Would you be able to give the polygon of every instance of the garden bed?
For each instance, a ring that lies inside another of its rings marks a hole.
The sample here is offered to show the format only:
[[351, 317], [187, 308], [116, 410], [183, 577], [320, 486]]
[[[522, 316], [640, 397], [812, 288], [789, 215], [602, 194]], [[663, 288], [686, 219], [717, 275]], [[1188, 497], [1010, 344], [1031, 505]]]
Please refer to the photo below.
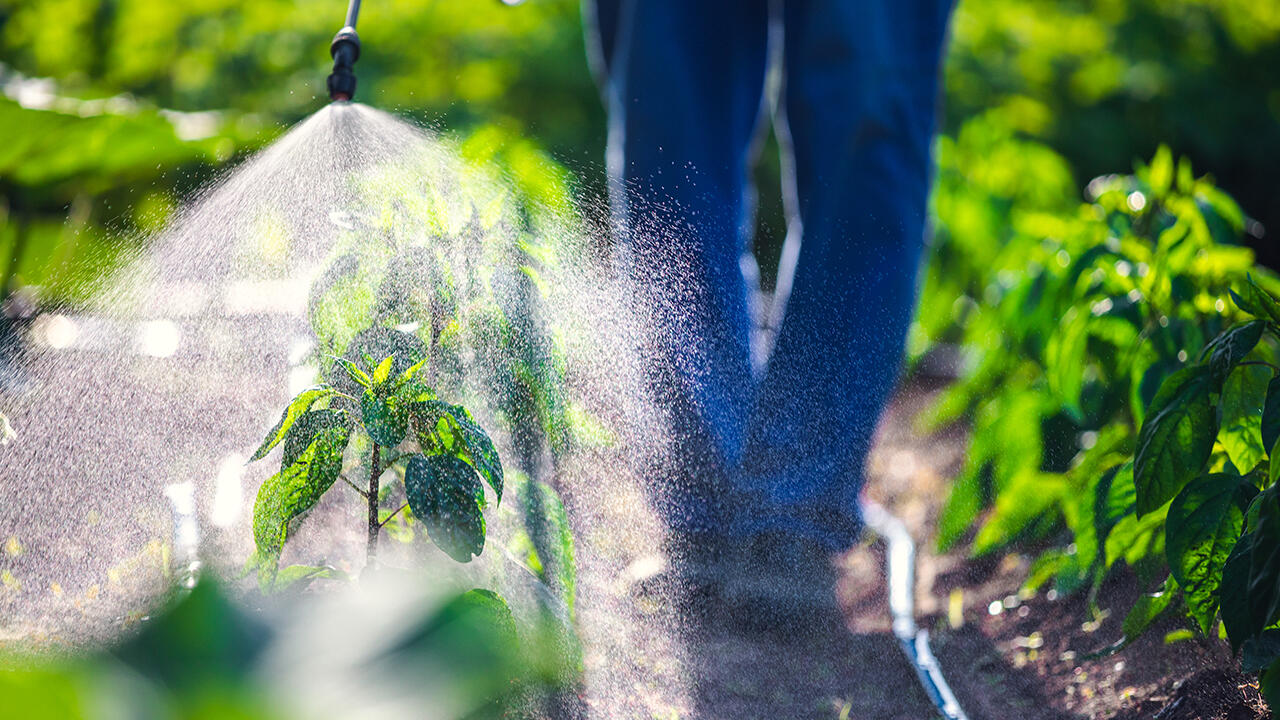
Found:
[[[912, 419], [936, 397], [935, 381], [916, 382], [899, 394], [884, 419], [872, 458], [868, 493], [903, 518], [920, 545], [918, 597], [922, 626], [930, 629], [936, 654], [962, 705], [972, 718], [1103, 718], [1121, 720], [1144, 718], [1214, 718], [1249, 719], [1270, 717], [1257, 691], [1257, 679], [1241, 674], [1225, 642], [1185, 635], [1186, 625], [1174, 614], [1122, 651], [1105, 657], [1088, 657], [1122, 637], [1121, 621], [1140, 591], [1133, 576], [1124, 573], [1102, 585], [1096, 602], [1102, 613], [1096, 617], [1083, 593], [1061, 598], [1050, 592], [1020, 593], [1032, 556], [1015, 553], [970, 560], [963, 549], [939, 555], [933, 552], [937, 514], [950, 480], [961, 466], [966, 441], [962, 429], [953, 429], [925, 439], [912, 432]], [[845, 594], [849, 625], [862, 631], [886, 617], [875, 549], [860, 548], [849, 554]], [[875, 571], [875, 588], [867, 577]]]

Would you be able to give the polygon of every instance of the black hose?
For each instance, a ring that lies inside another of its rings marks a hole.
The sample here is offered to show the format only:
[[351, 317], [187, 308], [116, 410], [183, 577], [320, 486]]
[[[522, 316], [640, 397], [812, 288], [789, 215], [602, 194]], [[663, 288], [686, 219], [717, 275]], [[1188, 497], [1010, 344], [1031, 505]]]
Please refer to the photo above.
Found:
[[359, 38], [355, 28], [360, 8], [361, 0], [350, 0], [344, 27], [340, 29], [331, 42], [330, 53], [334, 61], [333, 70], [326, 80], [329, 97], [335, 101], [348, 101], [354, 98], [356, 87], [356, 78], [354, 74], [354, 64], [359, 58], [361, 46]]

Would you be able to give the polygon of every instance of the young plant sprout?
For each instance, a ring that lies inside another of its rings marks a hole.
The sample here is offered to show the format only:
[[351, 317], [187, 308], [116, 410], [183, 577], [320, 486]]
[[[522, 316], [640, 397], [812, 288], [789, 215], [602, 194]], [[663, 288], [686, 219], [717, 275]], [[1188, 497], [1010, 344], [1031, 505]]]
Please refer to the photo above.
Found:
[[[252, 561], [264, 588], [274, 586], [280, 554], [297, 521], [340, 479], [365, 498], [367, 505], [367, 567], [375, 566], [380, 528], [405, 508], [423, 523], [431, 540], [455, 561], [468, 562], [483, 551], [486, 537], [484, 482], [488, 484], [500, 503], [503, 489], [503, 468], [491, 439], [465, 408], [443, 402], [421, 377], [429, 359], [425, 345], [415, 335], [376, 326], [356, 336], [344, 357], [335, 357], [329, 382], [307, 388], [294, 397], [249, 462], [264, 458], [275, 446], [283, 443], [281, 470], [261, 485], [254, 506], [253, 529], [257, 552]], [[385, 517], [380, 517], [381, 475], [394, 464], [404, 462], [404, 487], [407, 503]], [[364, 475], [363, 487], [344, 474], [344, 454], [357, 432], [369, 439], [367, 459], [353, 469]]]

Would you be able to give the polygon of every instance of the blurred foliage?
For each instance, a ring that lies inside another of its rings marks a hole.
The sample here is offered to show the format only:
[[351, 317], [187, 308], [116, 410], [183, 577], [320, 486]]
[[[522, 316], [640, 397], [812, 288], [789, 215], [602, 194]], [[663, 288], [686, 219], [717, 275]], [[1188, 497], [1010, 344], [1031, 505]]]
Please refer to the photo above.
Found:
[[[322, 606], [303, 596], [262, 614], [239, 604], [218, 586], [204, 581], [189, 593], [175, 597], [165, 609], [110, 649], [76, 657], [0, 655], [0, 717], [27, 720], [128, 717], [144, 719], [191, 718], [262, 720], [298, 717], [388, 717], [479, 718], [521, 716], [522, 711], [560, 696], [572, 677], [565, 675], [559, 647], [547, 641], [537, 623], [520, 623], [500, 597], [484, 589], [397, 604], [394, 589], [378, 600], [346, 598]], [[287, 617], [293, 613], [307, 614], [314, 623], [266, 623], [266, 617]]]
[[[0, 153], [0, 212], [5, 260], [0, 280], [47, 286], [50, 300], [75, 300], [83, 278], [121, 252], [124, 237], [153, 229], [180, 198], [213, 175], [220, 164], [241, 157], [322, 104], [328, 42], [340, 23], [345, 4], [271, 0], [199, 0], [187, 3], [153, 3], [140, 0], [0, 0], [0, 86], [8, 97], [0, 127], [12, 127], [9, 137], [59, 140], [60, 159]], [[994, 107], [1023, 135], [1043, 142], [1067, 158], [1077, 183], [1139, 157], [1149, 157], [1163, 141], [1210, 173], [1264, 224], [1280, 225], [1280, 171], [1270, 159], [1280, 154], [1280, 30], [1280, 5], [1252, 0], [962, 0], [955, 13], [943, 131], [955, 135], [966, 119]], [[586, 66], [578, 0], [539, 0], [511, 8], [496, 0], [399, 0], [365, 4], [359, 26], [365, 49], [357, 68], [362, 101], [467, 134], [483, 125], [505, 129], [489, 143], [527, 135], [575, 173], [581, 186], [595, 195], [603, 188], [604, 115]], [[759, 248], [768, 282], [785, 227], [773, 192], [763, 193]], [[777, 188], [778, 163], [767, 157], [758, 173], [763, 188]]]

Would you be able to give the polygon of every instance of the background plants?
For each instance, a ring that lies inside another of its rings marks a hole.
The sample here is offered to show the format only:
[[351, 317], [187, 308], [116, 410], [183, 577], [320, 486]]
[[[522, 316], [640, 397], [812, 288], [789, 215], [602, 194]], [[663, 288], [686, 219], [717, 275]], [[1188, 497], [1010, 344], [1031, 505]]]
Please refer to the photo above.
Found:
[[1108, 575], [1127, 567], [1149, 591], [1128, 612], [1118, 650], [1146, 630], [1161, 615], [1178, 607], [1201, 633], [1224, 636], [1245, 653], [1244, 668], [1263, 671], [1264, 693], [1276, 703], [1268, 627], [1276, 621], [1273, 522], [1274, 489], [1269, 467], [1280, 428], [1280, 400], [1270, 392], [1277, 365], [1275, 279], [1242, 243], [1248, 222], [1236, 203], [1164, 148], [1129, 176], [1103, 176], [1089, 183], [1086, 203], [1070, 203], [1062, 161], [1047, 150], [1018, 139], [990, 116], [966, 128], [956, 143], [943, 143], [935, 207], [941, 226], [915, 332], [918, 352], [946, 339], [959, 344], [963, 375], [919, 421], [933, 428], [962, 417], [972, 418], [972, 438], [965, 462], [939, 518], [938, 539], [943, 548], [968, 538], [973, 555], [993, 554], [1014, 545], [1038, 549], [1027, 585], [1053, 583], [1059, 592], [1086, 591], [1092, 598]]

